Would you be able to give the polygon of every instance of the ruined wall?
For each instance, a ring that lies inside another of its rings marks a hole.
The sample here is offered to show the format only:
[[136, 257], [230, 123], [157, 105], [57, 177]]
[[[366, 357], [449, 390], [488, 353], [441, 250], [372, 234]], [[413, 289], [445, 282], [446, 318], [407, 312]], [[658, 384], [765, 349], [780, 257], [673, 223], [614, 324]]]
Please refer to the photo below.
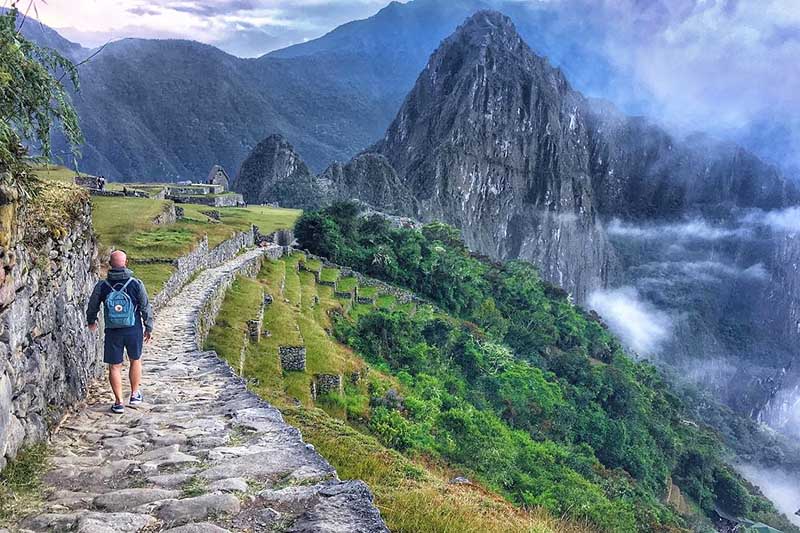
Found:
[[233, 282], [237, 275], [251, 277], [255, 277], [258, 273], [261, 267], [263, 255], [259, 254], [250, 259], [242, 265], [236, 270], [232, 271], [219, 283], [213, 289], [210, 295], [206, 298], [198, 315], [196, 333], [197, 342], [196, 347], [201, 348], [209, 332], [215, 321], [224, 300], [227, 290]]
[[65, 187], [65, 216], [56, 217], [59, 227], [46, 224], [38, 218], [44, 213], [57, 213], [58, 206], [45, 205], [41, 211], [30, 208], [21, 209], [0, 191], [0, 206], [5, 222], [0, 230], [0, 470], [24, 446], [47, 438], [49, 429], [61, 418], [68, 407], [84, 397], [88, 386], [102, 371], [102, 354], [99, 334], [89, 332], [85, 324], [85, 307], [97, 277], [97, 248], [91, 222], [91, 209], [86, 192]]
[[154, 309], [158, 310], [197, 272], [202, 269], [215, 267], [237, 255], [243, 248], [254, 246], [254, 231], [249, 232], [239, 232], [213, 249], [209, 249], [207, 237], [204, 237], [195, 249], [174, 261], [175, 271], [165, 283], [161, 291], [153, 298], [152, 303]]

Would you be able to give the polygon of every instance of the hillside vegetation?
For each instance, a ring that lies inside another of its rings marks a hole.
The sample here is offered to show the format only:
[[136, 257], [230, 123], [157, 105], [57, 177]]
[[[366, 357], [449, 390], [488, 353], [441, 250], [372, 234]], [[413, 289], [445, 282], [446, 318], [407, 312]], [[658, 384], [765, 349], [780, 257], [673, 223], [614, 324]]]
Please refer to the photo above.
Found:
[[[541, 281], [534, 267], [525, 262], [493, 263], [470, 254], [452, 227], [430, 223], [421, 230], [395, 229], [379, 217], [360, 218], [356, 206], [341, 203], [318, 213], [307, 213], [297, 222], [296, 233], [301, 245], [336, 262], [411, 289], [430, 299], [448, 313], [429, 312], [404, 313], [375, 309], [355, 320], [336, 320], [334, 334], [372, 364], [403, 383], [402, 401], [390, 401], [377, 390], [371, 394], [368, 428], [384, 443], [407, 454], [425, 453], [474, 470], [488, 486], [520, 505], [544, 506], [553, 512], [591, 521], [601, 529], [613, 531], [648, 531], [695, 526], [716, 508], [769, 523], [786, 531], [798, 531], [725, 463], [729, 453], [714, 432], [687, 419], [684, 405], [652, 365], [632, 361], [599, 319], [571, 303], [564, 292]], [[680, 488], [694, 514], [684, 517], [664, 503], [671, 482]]]
[[[341, 478], [364, 479], [376, 495], [376, 502], [393, 532], [584, 532], [592, 529], [577, 522], [556, 519], [544, 509], [537, 508], [527, 511], [513, 508], [508, 502], [478, 485], [449, 484], [448, 480], [459, 473], [432, 456], [399, 453], [379, 440], [370, 428], [371, 396], [406, 390], [404, 385], [394, 374], [370, 367], [358, 354], [329, 335], [334, 316], [344, 313], [351, 317], [371, 311], [374, 305], [356, 304], [350, 299], [334, 297], [334, 287], [316, 283], [314, 271], [322, 271], [322, 265], [298, 253], [280, 260], [266, 262], [257, 279], [238, 278], [228, 292], [218, 319], [207, 340], [206, 348], [215, 350], [246, 378], [251, 389], [280, 408], [289, 422], [301, 430], [306, 440], [314, 445], [336, 468]], [[307, 351], [307, 369], [303, 372], [282, 372], [278, 356], [278, 346], [303, 345]], [[317, 374], [341, 375], [345, 379], [342, 392], [311, 397], [311, 384]], [[271, 334], [255, 342], [247, 342], [247, 321], [255, 316], [265, 293], [273, 298], [263, 314], [263, 327]], [[376, 304], [403, 314], [434, 313], [428, 305], [398, 304], [393, 296], [385, 296]], [[326, 268], [324, 281], [339, 281], [336, 291], [355, 290], [355, 278], [342, 278], [339, 269]], [[472, 475], [468, 468], [461, 468], [459, 474]], [[356, 371], [360, 377], [357, 381], [351, 379]], [[304, 263], [304, 270], [297, 270], [298, 263]]]

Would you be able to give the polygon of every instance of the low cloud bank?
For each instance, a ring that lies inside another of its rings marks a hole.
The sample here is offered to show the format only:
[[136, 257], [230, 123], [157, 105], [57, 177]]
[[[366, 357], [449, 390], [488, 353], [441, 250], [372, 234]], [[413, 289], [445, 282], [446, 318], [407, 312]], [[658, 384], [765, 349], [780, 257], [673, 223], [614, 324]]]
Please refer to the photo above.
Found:
[[765, 225], [776, 231], [788, 233], [796, 233], [800, 232], [800, 207], [796, 206], [778, 210], [768, 211], [757, 210], [751, 211], [742, 218], [743, 222], [749, 224]]
[[796, 476], [777, 469], [770, 469], [751, 464], [741, 464], [736, 466], [737, 470], [752, 483], [760, 488], [765, 495], [773, 502], [780, 511], [787, 515], [794, 524], [800, 526], [800, 516], [795, 514], [800, 508], [800, 483]]
[[676, 223], [653, 225], [637, 225], [624, 222], [618, 219], [613, 219], [607, 229], [610, 236], [641, 240], [691, 240], [712, 241], [729, 238], [745, 236], [747, 231], [745, 228], [729, 228], [713, 225], [703, 219], [698, 218]]
[[637, 290], [632, 287], [623, 287], [615, 289], [594, 291], [589, 297], [589, 306], [600, 314], [610, 327], [622, 340], [624, 344], [634, 351], [641, 355], [656, 354], [660, 352], [664, 344], [671, 337], [672, 325], [670, 318], [664, 313], [642, 299]]

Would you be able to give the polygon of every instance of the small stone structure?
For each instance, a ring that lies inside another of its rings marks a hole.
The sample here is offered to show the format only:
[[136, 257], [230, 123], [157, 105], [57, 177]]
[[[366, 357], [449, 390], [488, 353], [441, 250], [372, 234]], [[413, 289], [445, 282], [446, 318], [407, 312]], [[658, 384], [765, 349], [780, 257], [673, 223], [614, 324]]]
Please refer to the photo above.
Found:
[[248, 334], [250, 342], [258, 342], [261, 337], [261, 327], [262, 321], [258, 319], [252, 319], [247, 321]]
[[355, 385], [359, 383], [364, 379], [365, 379], [369, 372], [369, 368], [370, 367], [366, 366], [358, 370], [351, 372], [349, 376], [351, 383]]
[[220, 211], [218, 210], [208, 210], [206, 211], [202, 211], [202, 215], [203, 214], [214, 220], [219, 221], [221, 217]]
[[206, 181], [207, 184], [216, 185], [222, 186], [223, 190], [228, 190], [230, 181], [229, 177], [227, 173], [222, 166], [218, 165], [214, 165], [210, 170], [209, 174]]
[[178, 203], [185, 203], [203, 205], [211, 207], [240, 207], [246, 205], [242, 195], [237, 193], [225, 193], [217, 195], [168, 195], [167, 198]]
[[303, 346], [279, 346], [279, 353], [281, 366], [284, 371], [305, 371], [306, 367], [306, 348]]
[[327, 374], [321, 373], [319, 374], [314, 374], [311, 386], [311, 392], [314, 399], [321, 395], [334, 394], [342, 394], [342, 375], [338, 374]]
[[334, 296], [338, 298], [342, 298], [350, 300], [354, 299], [353, 298], [353, 292], [349, 291], [343, 291], [335, 290], [334, 292]]

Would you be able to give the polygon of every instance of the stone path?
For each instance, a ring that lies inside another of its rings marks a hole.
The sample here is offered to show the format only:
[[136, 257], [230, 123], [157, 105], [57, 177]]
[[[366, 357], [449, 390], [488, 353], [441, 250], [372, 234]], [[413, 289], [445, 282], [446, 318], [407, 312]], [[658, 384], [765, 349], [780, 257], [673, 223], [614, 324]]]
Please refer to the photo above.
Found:
[[309, 445], [304, 443], [298, 431], [286, 424], [278, 411], [246, 390], [242, 381], [212, 352], [200, 352], [197, 346], [197, 323], [205, 304], [239, 271], [260, 260], [260, 249], [247, 252], [219, 267], [205, 271], [179, 293], [158, 314], [152, 343], [145, 349], [143, 390], [146, 403], [138, 409], [128, 408], [122, 417], [108, 412], [111, 396], [104, 382], [94, 385], [84, 409], [67, 419], [52, 439], [52, 467], [45, 477], [49, 498], [41, 513], [27, 518], [13, 531], [101, 533], [151, 532], [206, 533], [271, 531], [292, 532], [387, 532], [367, 486], [361, 481], [340, 481], [332, 467]]

